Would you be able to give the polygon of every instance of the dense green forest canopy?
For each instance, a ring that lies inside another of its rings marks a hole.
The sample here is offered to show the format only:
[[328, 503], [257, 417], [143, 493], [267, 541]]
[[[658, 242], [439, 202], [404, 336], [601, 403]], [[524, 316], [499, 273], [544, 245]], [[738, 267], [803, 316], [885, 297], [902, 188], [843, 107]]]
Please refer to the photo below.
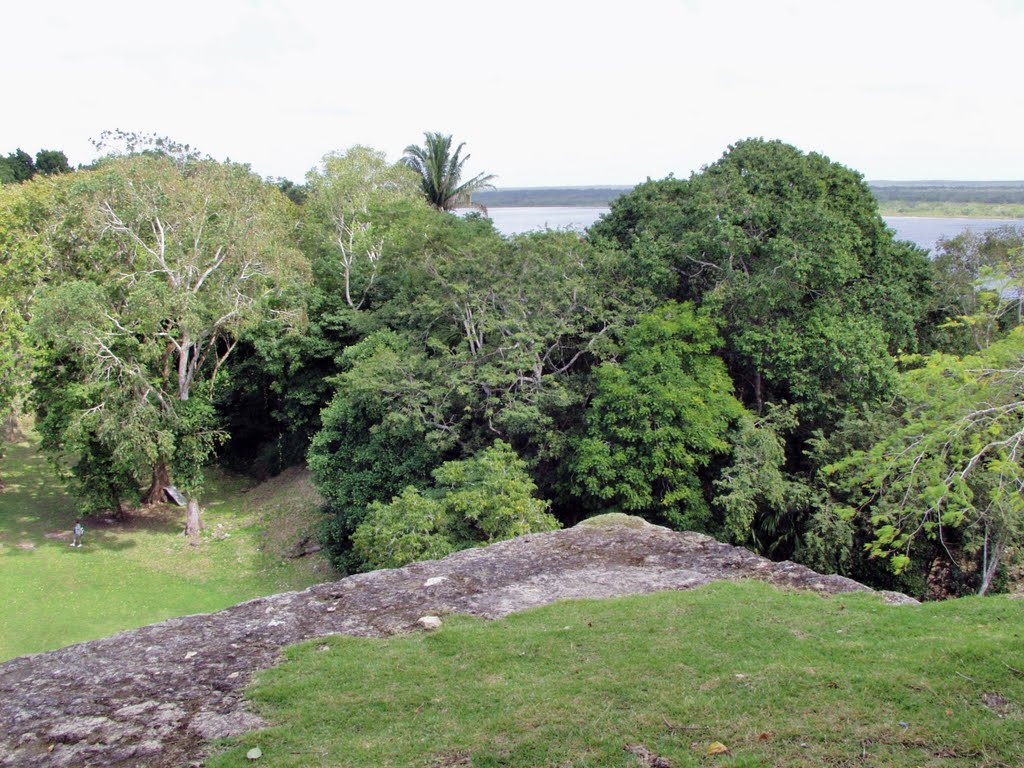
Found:
[[[649, 181], [620, 196], [585, 236], [554, 230], [504, 238], [484, 216], [454, 216], [425, 190], [424, 168], [362, 146], [326, 155], [301, 184], [259, 178], [245, 165], [208, 159], [188, 147], [141, 138], [83, 170], [28, 158], [38, 170], [0, 187], [0, 407], [33, 411], [44, 448], [72, 475], [83, 512], [129, 513], [173, 482], [189, 495], [187, 529], [197, 540], [204, 465], [211, 461], [264, 476], [307, 460], [326, 503], [322, 538], [336, 565], [347, 572], [394, 565], [615, 510], [674, 527], [699, 529], [767, 554], [918, 594], [948, 595], [1003, 587], [1022, 554], [1021, 470], [1022, 233], [1012, 228], [942, 242], [935, 260], [885, 227], [874, 192], [854, 170], [777, 141], [741, 140], [690, 178]], [[432, 164], [452, 172], [445, 183], [459, 197], [462, 180], [460, 145], [441, 135]]]

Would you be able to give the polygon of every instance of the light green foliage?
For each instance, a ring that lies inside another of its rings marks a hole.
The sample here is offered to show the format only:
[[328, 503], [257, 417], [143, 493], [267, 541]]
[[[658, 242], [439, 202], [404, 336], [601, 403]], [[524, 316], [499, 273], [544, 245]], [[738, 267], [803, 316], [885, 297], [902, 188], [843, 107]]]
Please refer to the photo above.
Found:
[[[536, 767], [619, 768], [644, 765], [624, 751], [624, 745], [641, 744], [675, 768], [754, 768], [772, 766], [799, 768], [864, 764], [894, 768], [992, 768], [1024, 764], [1024, 721], [1020, 717], [1024, 680], [1011, 669], [1023, 655], [1019, 601], [998, 597], [898, 607], [884, 605], [876, 595], [819, 596], [780, 590], [759, 582], [717, 583], [694, 590], [601, 601], [565, 601], [493, 621], [451, 616], [439, 631], [370, 639], [335, 636], [288, 649], [286, 662], [260, 674], [249, 694], [258, 712], [273, 726], [231, 739], [228, 752], [207, 758], [209, 768], [243, 768], [247, 750], [260, 746], [263, 764], [275, 768], [302, 768], [314, 764], [360, 767], [453, 765]], [[726, 744], [733, 754], [708, 758], [705, 751], [713, 740]]]
[[526, 471], [526, 465], [505, 442], [497, 441], [494, 445], [465, 460], [445, 462], [433, 472], [435, 486], [423, 493], [410, 486], [388, 504], [377, 502], [370, 504], [367, 515], [352, 537], [355, 550], [369, 568], [399, 567], [415, 560], [439, 558], [453, 551], [559, 527], [557, 522], [547, 511], [548, 503], [535, 498], [536, 487]]
[[30, 384], [33, 361], [33, 348], [27, 333], [34, 299], [46, 283], [60, 280], [66, 272], [65, 266], [53, 247], [56, 219], [53, 213], [58, 202], [66, 195], [70, 185], [69, 177], [41, 177], [34, 180], [0, 188], [0, 424], [8, 425], [25, 406], [31, 391]]
[[869, 548], [873, 555], [891, 558], [892, 566], [898, 573], [911, 563], [911, 548], [919, 537], [942, 542], [947, 553], [962, 549], [964, 570], [975, 571], [979, 591], [985, 593], [1002, 563], [1018, 556], [1024, 534], [1024, 474], [1022, 456], [1024, 401], [1020, 395], [1024, 364], [1024, 331], [1020, 327], [976, 355], [961, 357], [934, 353], [901, 377], [901, 414], [897, 427], [868, 450], [856, 452], [831, 467], [852, 487], [864, 490], [859, 506], [868, 515], [875, 534]]
[[46, 201], [40, 184], [26, 184], [17, 186], [0, 187], [0, 316], [0, 421], [6, 420], [18, 396], [22, 392], [27, 375], [26, 345], [24, 335], [31, 295], [43, 271], [45, 252], [39, 230], [45, 226]]
[[352, 538], [355, 553], [367, 569], [396, 568], [415, 561], [441, 558], [456, 550], [456, 545], [447, 534], [449, 523], [444, 506], [436, 498], [425, 496], [413, 486], [409, 486], [387, 504], [372, 501], [365, 517], [354, 532]]
[[324, 256], [341, 281], [345, 305], [351, 309], [360, 309], [373, 304], [377, 279], [386, 279], [393, 258], [391, 252], [396, 247], [390, 227], [397, 212], [407, 218], [416, 203], [422, 205], [418, 179], [415, 173], [403, 164], [388, 165], [384, 153], [356, 145], [345, 152], [326, 155], [318, 168], [307, 175], [308, 197], [303, 207], [303, 236], [307, 249]]
[[933, 265], [936, 289], [929, 332], [931, 345], [939, 350], [956, 354], [967, 354], [986, 347], [1021, 322], [1024, 305], [1024, 229], [1005, 227], [980, 234], [970, 231], [939, 242]]
[[788, 481], [784, 471], [785, 455], [783, 433], [797, 424], [794, 408], [769, 407], [766, 416], [759, 419], [751, 414], [743, 414], [730, 437], [733, 448], [732, 462], [715, 481], [714, 486], [719, 492], [714, 499], [715, 504], [723, 513], [722, 527], [732, 542], [743, 545], [757, 543], [759, 526], [756, 525], [759, 511], [770, 518], [787, 512]]
[[75, 174], [67, 193], [55, 207], [54, 249], [62, 253], [74, 241], [75, 278], [54, 285], [42, 293], [31, 327], [40, 354], [36, 378], [46, 382], [46, 401], [37, 397], [46, 446], [79, 454], [95, 447], [103, 461], [85, 462], [83, 470], [114, 465], [137, 480], [158, 464], [170, 464], [180, 485], [195, 494], [201, 485], [201, 467], [220, 437], [208, 401], [216, 384], [216, 375], [233, 350], [241, 331], [268, 310], [268, 302], [282, 284], [303, 278], [302, 261], [286, 242], [293, 225], [290, 202], [243, 166], [195, 160], [179, 162], [160, 154], [108, 159], [95, 171]]
[[31, 314], [32, 301], [43, 286], [66, 278], [70, 271], [62, 236], [58, 231], [60, 222], [56, 212], [73, 187], [73, 178], [65, 177], [39, 178], [14, 186], [0, 187], [0, 320], [0, 333], [4, 343], [0, 345], [0, 382], [0, 390], [9, 397], [13, 390], [24, 385], [31, 351], [24, 338], [25, 326]]
[[493, 188], [490, 182], [496, 176], [481, 174], [462, 182], [463, 166], [471, 156], [459, 157], [465, 144], [461, 143], [452, 151], [452, 136], [433, 132], [425, 132], [425, 146], [410, 145], [406, 147], [403, 159], [406, 165], [419, 175], [423, 194], [429, 202], [440, 210], [449, 211], [457, 207], [472, 205], [471, 198], [474, 191]]
[[499, 440], [492, 446], [465, 460], [444, 463], [433, 474], [443, 507], [452, 522], [451, 527], [460, 542], [489, 543], [535, 532], [556, 529], [559, 523], [547, 513], [548, 503], [535, 498], [536, 487], [526, 471], [526, 465], [507, 444]]
[[685, 304], [669, 303], [640, 318], [636, 326], [622, 332], [622, 362], [605, 362], [596, 371], [596, 392], [587, 412], [587, 435], [580, 443], [574, 469], [579, 489], [605, 509], [633, 513], [680, 528], [705, 529], [711, 521], [699, 474], [714, 458], [727, 452], [729, 427], [746, 413], [732, 394], [732, 384], [721, 360], [712, 354], [719, 340], [712, 320]]

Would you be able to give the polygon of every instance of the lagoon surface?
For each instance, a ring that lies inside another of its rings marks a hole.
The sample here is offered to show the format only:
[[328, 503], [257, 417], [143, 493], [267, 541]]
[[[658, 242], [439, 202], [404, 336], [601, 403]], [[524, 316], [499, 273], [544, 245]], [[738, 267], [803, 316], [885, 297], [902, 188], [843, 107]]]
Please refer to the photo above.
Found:
[[[606, 207], [490, 207], [487, 213], [502, 234], [516, 234], [546, 228], [582, 231], [610, 209]], [[965, 218], [910, 217], [885, 217], [887, 224], [894, 229], [898, 238], [911, 241], [924, 248], [933, 249], [937, 240], [955, 236], [968, 229], [980, 232], [1008, 225], [1024, 227], [1024, 220], [1013, 220]]]

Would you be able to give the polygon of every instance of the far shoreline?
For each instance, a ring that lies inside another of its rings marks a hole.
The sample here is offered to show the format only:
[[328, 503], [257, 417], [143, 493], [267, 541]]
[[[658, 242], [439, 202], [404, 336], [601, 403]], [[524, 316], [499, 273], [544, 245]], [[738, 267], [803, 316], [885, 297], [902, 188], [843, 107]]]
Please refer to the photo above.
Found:
[[[987, 214], [929, 211], [915, 212], [894, 211], [886, 207], [879, 206], [879, 215], [888, 218], [954, 219], [999, 220], [1019, 221], [1024, 223], [1024, 212], [1018, 213], [997, 213]], [[487, 210], [497, 209], [502, 210], [531, 209], [581, 209], [610, 208], [609, 205], [585, 204], [567, 205], [562, 205], [492, 205], [486, 206]], [[476, 209], [467, 208], [458, 210], [468, 213]]]
[[1024, 213], [979, 214], [973, 213], [939, 212], [913, 212], [893, 211], [887, 208], [879, 207], [879, 214], [884, 217], [891, 218], [919, 218], [942, 219], [966, 219], [989, 220], [1012, 220], [1024, 222]]

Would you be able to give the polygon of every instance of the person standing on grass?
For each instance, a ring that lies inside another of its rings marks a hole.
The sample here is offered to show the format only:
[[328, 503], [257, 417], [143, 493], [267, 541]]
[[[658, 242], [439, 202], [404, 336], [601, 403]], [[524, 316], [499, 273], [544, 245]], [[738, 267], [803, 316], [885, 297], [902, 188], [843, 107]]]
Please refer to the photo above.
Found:
[[82, 525], [80, 520], [77, 520], [73, 529], [73, 542], [68, 546], [75, 547], [81, 547], [82, 545], [81, 540], [84, 533], [84, 528]]

